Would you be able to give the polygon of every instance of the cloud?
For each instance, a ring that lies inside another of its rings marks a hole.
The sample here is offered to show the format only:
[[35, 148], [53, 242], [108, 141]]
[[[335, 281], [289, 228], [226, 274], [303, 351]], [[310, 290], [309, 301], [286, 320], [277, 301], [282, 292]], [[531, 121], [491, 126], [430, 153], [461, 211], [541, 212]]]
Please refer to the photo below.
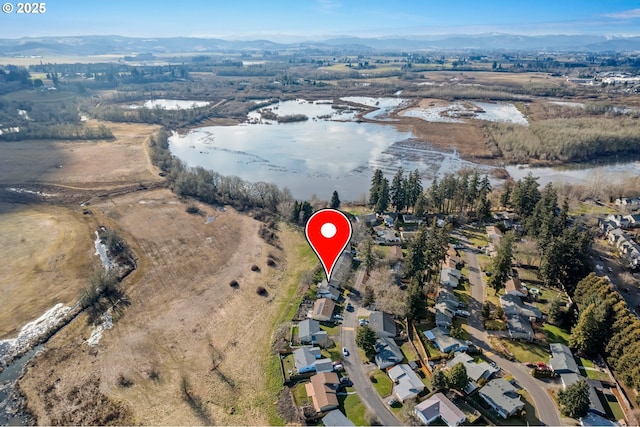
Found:
[[618, 12], [606, 14], [604, 16], [611, 18], [621, 19], [625, 19], [640, 18], [640, 8], [635, 8], [637, 9], [634, 9]]
[[341, 7], [341, 5], [338, 1], [330, 0], [317, 0], [316, 3], [316, 10], [320, 11], [321, 12], [330, 13], [334, 12]]

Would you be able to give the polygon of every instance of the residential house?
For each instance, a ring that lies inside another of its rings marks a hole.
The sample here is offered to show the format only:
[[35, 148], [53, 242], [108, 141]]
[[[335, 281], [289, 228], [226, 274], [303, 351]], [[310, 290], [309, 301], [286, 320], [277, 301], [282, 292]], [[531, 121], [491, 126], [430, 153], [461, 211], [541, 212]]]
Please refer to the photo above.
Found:
[[442, 393], [436, 393], [428, 399], [415, 406], [415, 415], [427, 426], [439, 418], [450, 427], [458, 426], [466, 420], [466, 417], [462, 411]]
[[553, 371], [560, 375], [564, 388], [576, 382], [580, 379], [580, 371], [571, 351], [568, 346], [558, 343], [553, 343], [549, 345], [552, 354], [549, 365]]
[[407, 242], [415, 238], [418, 233], [417, 231], [406, 231], [404, 230], [400, 232], [401, 241], [402, 240], [403, 242]]
[[635, 208], [640, 207], [640, 199], [638, 198], [619, 198], [614, 201], [616, 206], [622, 206], [626, 207]]
[[530, 341], [534, 339], [535, 333], [531, 324], [528, 318], [520, 314], [513, 315], [507, 315], [506, 318], [507, 328], [509, 335], [509, 337], [513, 339], [526, 340]]
[[375, 362], [379, 369], [384, 369], [393, 366], [403, 361], [404, 356], [399, 346], [395, 342], [393, 338], [387, 337], [382, 337], [377, 339], [374, 347], [376, 352], [375, 358]]
[[367, 226], [371, 227], [377, 224], [378, 220], [377, 214], [373, 213], [371, 214], [363, 215], [358, 218], [358, 219], [363, 221]]
[[523, 285], [518, 277], [510, 277], [505, 283], [505, 293], [507, 294], [514, 295], [518, 297], [523, 297], [521, 298], [527, 297], [528, 293], [527, 288]]
[[491, 376], [499, 371], [499, 369], [490, 365], [487, 362], [475, 363], [474, 358], [464, 352], [458, 352], [454, 358], [447, 362], [447, 366], [451, 368], [461, 362], [465, 366], [468, 378], [477, 383], [481, 379], [488, 380]]
[[316, 300], [310, 316], [312, 319], [320, 321], [331, 321], [335, 307], [334, 301], [327, 298], [321, 298]]
[[453, 313], [445, 301], [440, 301], [435, 303], [435, 316], [436, 326], [443, 328], [447, 330], [452, 326], [453, 318]]
[[612, 223], [619, 228], [628, 228], [630, 224], [628, 219], [625, 217], [621, 215], [617, 214], [610, 214], [605, 217], [605, 221]]
[[523, 402], [521, 401], [516, 389], [513, 385], [502, 378], [500, 378], [491, 380], [483, 387], [478, 392], [479, 396], [499, 414], [502, 418], [506, 419], [522, 410], [525, 406]]
[[305, 385], [307, 396], [312, 399], [314, 408], [318, 412], [323, 412], [338, 408], [339, 405], [336, 390], [339, 384], [339, 379], [337, 374], [333, 372], [327, 373], [326, 372], [312, 376], [310, 382]]
[[542, 314], [540, 310], [535, 306], [527, 304], [524, 304], [520, 298], [514, 295], [507, 294], [500, 297], [500, 301], [504, 311], [507, 316], [514, 314], [520, 314], [528, 318], [532, 321], [538, 321], [542, 320]]
[[328, 427], [355, 426], [355, 424], [351, 421], [338, 409], [335, 409], [330, 411], [322, 418], [322, 422], [324, 426]]
[[425, 336], [433, 342], [438, 349], [442, 352], [447, 353], [458, 350], [463, 350], [467, 348], [467, 346], [463, 340], [449, 336], [447, 331], [440, 327], [435, 328], [425, 332]]
[[409, 225], [420, 225], [423, 221], [423, 220], [418, 218], [411, 214], [404, 214], [403, 216], [403, 220], [404, 224]]
[[589, 379], [587, 381], [589, 388], [589, 393], [590, 403], [589, 412], [602, 416], [606, 416], [606, 411], [598, 392], [598, 390], [602, 390], [603, 387], [601, 382], [597, 380], [593, 380]]
[[636, 228], [640, 227], [640, 214], [629, 214], [631, 215], [626, 215], [624, 218], [628, 220], [629, 226], [631, 228]]
[[425, 389], [425, 386], [416, 373], [412, 370], [408, 364], [401, 364], [395, 366], [388, 371], [389, 376], [395, 384], [393, 390], [395, 397], [401, 402], [415, 398]]
[[311, 319], [307, 319], [298, 323], [298, 339], [301, 344], [307, 344], [318, 345], [321, 347], [325, 347], [328, 343], [328, 336], [327, 332], [320, 329], [320, 323], [316, 320]]
[[393, 213], [388, 213], [383, 216], [383, 221], [385, 226], [389, 227], [393, 227], [397, 214]]
[[321, 283], [317, 285], [317, 298], [328, 298], [336, 302], [341, 296], [341, 291], [335, 286], [330, 283], [328, 283], [325, 278]]
[[393, 245], [401, 243], [401, 238], [396, 236], [395, 231], [387, 229], [378, 230], [376, 234], [377, 236], [375, 239], [376, 243], [383, 245]]
[[300, 347], [293, 351], [295, 368], [299, 374], [316, 371], [316, 361], [321, 358], [320, 348], [316, 347]]
[[591, 426], [598, 427], [603, 427], [612, 426], [610, 427], [621, 426], [618, 422], [611, 421], [603, 417], [593, 413], [589, 412], [584, 416], [580, 418], [580, 426], [591, 427]]
[[440, 284], [455, 288], [458, 286], [460, 280], [462, 275], [460, 271], [454, 268], [445, 267], [441, 270], [440, 279]]
[[397, 333], [395, 321], [391, 315], [385, 312], [376, 311], [372, 311], [369, 316], [369, 327], [375, 331], [377, 338], [384, 337], [395, 337]]

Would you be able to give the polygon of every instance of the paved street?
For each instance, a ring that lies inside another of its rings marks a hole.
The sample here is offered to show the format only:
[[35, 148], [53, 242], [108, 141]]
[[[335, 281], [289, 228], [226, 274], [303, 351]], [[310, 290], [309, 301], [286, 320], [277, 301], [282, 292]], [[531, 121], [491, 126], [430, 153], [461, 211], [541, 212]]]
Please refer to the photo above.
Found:
[[364, 275], [364, 269], [360, 269], [356, 274], [356, 278], [355, 289], [358, 291], [349, 295], [345, 300], [355, 306], [354, 312], [344, 311], [344, 319], [340, 334], [341, 338], [341, 345], [347, 348], [350, 354], [346, 357], [343, 356], [344, 366], [353, 383], [356, 390], [362, 401], [369, 411], [373, 413], [380, 423], [387, 426], [403, 425], [392, 413], [374, 388], [368, 377], [368, 372], [372, 369], [377, 369], [376, 365], [363, 364], [355, 342], [356, 332], [358, 325], [357, 312], [362, 303], [358, 292], [362, 287], [362, 282]]
[[[482, 304], [484, 300], [484, 285], [481, 271], [475, 251], [469, 244], [465, 258], [469, 271], [469, 279], [472, 297], [469, 304], [470, 317], [468, 319], [468, 330], [471, 336], [471, 341], [477, 346], [482, 348], [487, 359], [494, 361], [498, 366], [513, 376], [519, 385], [529, 393], [537, 410], [537, 418], [546, 425], [555, 426], [561, 425], [560, 416], [558, 409], [541, 381], [532, 377], [528, 371], [522, 364], [509, 361], [498, 354], [492, 352], [488, 342], [488, 336], [484, 329], [481, 312]], [[466, 243], [461, 236], [455, 236], [461, 239], [461, 243]]]

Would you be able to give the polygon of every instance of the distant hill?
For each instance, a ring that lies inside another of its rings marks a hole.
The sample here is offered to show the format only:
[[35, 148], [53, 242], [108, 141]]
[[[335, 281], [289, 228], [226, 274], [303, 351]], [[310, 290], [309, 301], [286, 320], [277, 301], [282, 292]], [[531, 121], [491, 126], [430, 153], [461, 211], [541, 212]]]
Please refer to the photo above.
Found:
[[34, 37], [15, 39], [0, 39], [0, 55], [8, 56], [57, 55], [103, 55], [107, 54], [130, 55], [143, 52], [152, 54], [190, 52], [215, 52], [281, 50], [307, 48], [333, 50], [339, 49], [350, 50], [482, 50], [511, 51], [586, 51], [594, 52], [613, 51], [640, 51], [640, 37], [615, 37], [580, 35], [558, 35], [528, 36], [492, 33], [494, 34], [388, 37], [381, 38], [337, 37], [321, 41], [290, 43], [277, 43], [267, 40], [257, 40], [245, 41], [202, 38], [173, 37], [169, 38], [139, 38], [116, 36]]

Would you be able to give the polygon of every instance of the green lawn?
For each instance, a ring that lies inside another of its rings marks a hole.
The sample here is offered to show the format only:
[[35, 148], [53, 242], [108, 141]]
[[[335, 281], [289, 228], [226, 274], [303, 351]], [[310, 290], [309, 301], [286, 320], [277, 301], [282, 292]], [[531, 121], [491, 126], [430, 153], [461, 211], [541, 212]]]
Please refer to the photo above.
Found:
[[469, 333], [466, 328], [466, 319], [461, 318], [456, 316], [453, 320], [453, 326], [457, 328], [461, 328], [462, 332], [461, 336], [457, 337], [460, 339], [465, 340], [470, 340], [471, 337]]
[[618, 420], [624, 419], [624, 414], [619, 403], [614, 395], [610, 393], [605, 393], [597, 392], [600, 398], [605, 407], [606, 412], [608, 417], [613, 419]]
[[522, 363], [531, 362], [536, 362], [540, 361], [548, 363], [550, 359], [550, 355], [545, 348], [539, 345], [527, 342], [522, 342], [506, 340], [502, 340], [505, 345], [518, 361]]
[[290, 370], [294, 375], [296, 373], [294, 355], [292, 354], [288, 354], [283, 360], [283, 365], [286, 379], [288, 380], [290, 375], [289, 374]]
[[486, 330], [505, 330], [507, 329], [506, 322], [503, 320], [498, 320], [492, 319], [494, 320], [485, 320], [484, 325]]
[[578, 364], [585, 368], [594, 368], [594, 364], [593, 363], [591, 360], [580, 357], [578, 360]]
[[323, 324], [321, 326], [320, 324], [320, 329], [327, 332], [327, 334], [331, 336], [335, 336], [339, 334], [339, 326], [337, 325], [331, 326], [327, 326]]
[[339, 404], [339, 408], [343, 411], [347, 418], [353, 422], [356, 426], [360, 426], [367, 425], [365, 419], [365, 407], [360, 398], [357, 394], [350, 394], [346, 395], [338, 395]]
[[419, 358], [413, 347], [409, 341], [408, 341], [403, 344], [402, 343], [401, 349], [407, 361], [415, 361], [419, 359]]
[[548, 343], [559, 343], [563, 344], [568, 345], [569, 338], [570, 334], [569, 332], [554, 325], [549, 324], [545, 323], [542, 328], [547, 337]]
[[378, 393], [381, 397], [385, 397], [391, 394], [393, 386], [393, 382], [391, 380], [384, 371], [376, 370], [368, 376], [372, 382], [374, 387]]
[[470, 299], [471, 299], [471, 295], [470, 284], [466, 281], [463, 283], [459, 284], [459, 286], [454, 290], [454, 294], [457, 296], [460, 301], [466, 304], [468, 304]]
[[303, 406], [311, 403], [311, 399], [308, 398], [306, 391], [305, 382], [302, 382], [297, 384], [292, 388], [292, 392], [297, 406]]

